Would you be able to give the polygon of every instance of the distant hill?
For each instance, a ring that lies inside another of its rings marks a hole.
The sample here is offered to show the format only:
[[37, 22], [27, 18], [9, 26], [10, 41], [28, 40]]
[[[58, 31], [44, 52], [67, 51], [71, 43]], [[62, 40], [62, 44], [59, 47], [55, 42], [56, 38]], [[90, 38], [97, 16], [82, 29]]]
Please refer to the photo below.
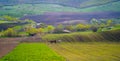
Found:
[[120, 12], [98, 12], [84, 13], [70, 12], [58, 12], [60, 13], [56, 12], [48, 12], [50, 13], [45, 13], [41, 15], [28, 15], [21, 18], [22, 20], [26, 19], [30, 19], [35, 21], [39, 23], [42, 22], [42, 23], [51, 24], [66, 23], [66, 22], [71, 23], [71, 22], [76, 23], [76, 22], [79, 23], [89, 23], [89, 20], [93, 19], [91, 18], [102, 19], [107, 19], [116, 18], [120, 18]]
[[9, 15], [16, 16], [31, 15], [35, 15], [42, 14], [46, 12], [80, 12], [78, 13], [83, 12], [120, 12], [120, 3], [119, 5], [120, 1], [117, 2], [113, 2], [102, 5], [97, 6], [96, 4], [96, 6], [92, 6], [84, 8], [78, 8], [72, 7], [64, 6], [57, 4], [23, 4], [8, 6], [1, 6], [0, 9], [0, 15]]
[[6, 5], [17, 4], [41, 4], [39, 3], [46, 4], [57, 4], [65, 6], [74, 7], [81, 8], [93, 6], [103, 5], [109, 3], [116, 2], [120, 0], [98, 0], [100, 1], [96, 0], [0, 0], [0, 4]]

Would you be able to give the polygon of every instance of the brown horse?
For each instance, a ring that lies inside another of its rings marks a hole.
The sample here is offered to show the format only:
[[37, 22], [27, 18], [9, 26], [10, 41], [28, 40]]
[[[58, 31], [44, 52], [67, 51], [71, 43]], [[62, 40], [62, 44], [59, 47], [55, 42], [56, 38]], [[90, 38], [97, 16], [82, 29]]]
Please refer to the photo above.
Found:
[[52, 41], [48, 41], [51, 43], [57, 43], [57, 40], [50, 40]]
[[62, 41], [60, 40], [52, 40], [48, 42], [52, 43], [58, 43]]

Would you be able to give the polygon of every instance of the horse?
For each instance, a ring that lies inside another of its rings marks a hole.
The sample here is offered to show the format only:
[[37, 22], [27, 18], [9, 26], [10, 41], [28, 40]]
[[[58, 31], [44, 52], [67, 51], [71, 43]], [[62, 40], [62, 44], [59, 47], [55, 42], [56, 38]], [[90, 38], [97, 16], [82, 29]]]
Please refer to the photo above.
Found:
[[57, 40], [50, 40], [52, 41], [48, 41], [51, 43], [57, 43]]
[[48, 42], [52, 43], [57, 43], [62, 41], [60, 40], [52, 40]]

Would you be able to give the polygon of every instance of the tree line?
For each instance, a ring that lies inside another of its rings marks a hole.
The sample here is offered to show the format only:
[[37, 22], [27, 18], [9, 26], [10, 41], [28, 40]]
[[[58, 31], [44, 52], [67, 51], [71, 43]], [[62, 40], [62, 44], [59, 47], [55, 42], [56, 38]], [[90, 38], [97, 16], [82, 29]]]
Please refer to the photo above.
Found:
[[63, 30], [66, 30], [70, 32], [79, 32], [90, 31], [97, 32], [98, 31], [102, 31], [103, 28], [108, 28], [112, 26], [113, 26], [112, 21], [113, 20], [109, 20], [105, 22], [100, 21], [102, 22], [100, 22], [96, 19], [93, 18], [90, 22], [90, 24], [84, 24], [80, 23], [75, 25], [67, 25], [59, 24], [55, 26], [51, 25], [46, 25], [48, 24], [40, 23], [38, 26], [37, 23], [32, 20], [26, 19], [23, 21], [22, 21], [17, 18], [16, 18], [9, 16], [2, 16], [0, 19], [3, 20], [7, 21], [11, 21], [15, 22], [13, 21], [18, 22], [27, 22], [27, 24], [13, 27], [14, 28], [9, 28], [5, 30], [3, 30], [0, 34], [0, 36], [10, 37], [21, 36], [33, 36], [37, 34], [43, 35], [49, 33], [69, 33]]

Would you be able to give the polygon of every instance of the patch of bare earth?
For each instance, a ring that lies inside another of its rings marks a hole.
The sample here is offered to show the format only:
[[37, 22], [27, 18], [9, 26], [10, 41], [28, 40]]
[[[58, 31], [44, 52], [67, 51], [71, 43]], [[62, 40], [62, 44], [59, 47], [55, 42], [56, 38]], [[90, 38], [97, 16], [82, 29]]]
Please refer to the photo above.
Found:
[[20, 42], [15, 41], [18, 39], [10, 38], [0, 38], [0, 58], [7, 54], [8, 53], [16, 47], [19, 43]]

